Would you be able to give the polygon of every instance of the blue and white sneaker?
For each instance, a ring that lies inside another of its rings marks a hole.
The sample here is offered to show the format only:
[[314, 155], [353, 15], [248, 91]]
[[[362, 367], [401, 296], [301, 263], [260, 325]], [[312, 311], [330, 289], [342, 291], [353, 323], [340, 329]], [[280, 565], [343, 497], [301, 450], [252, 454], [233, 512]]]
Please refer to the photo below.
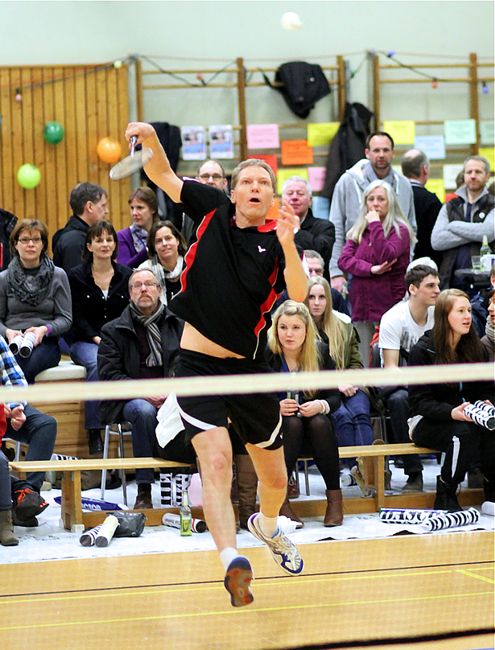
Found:
[[258, 522], [259, 513], [255, 513], [249, 517], [247, 524], [249, 531], [258, 539], [266, 544], [271, 552], [274, 560], [282, 569], [291, 575], [298, 575], [302, 573], [304, 565], [303, 560], [300, 555], [297, 548], [289, 538], [279, 529], [274, 537], [268, 537], [264, 535], [259, 527]]
[[250, 584], [253, 578], [253, 572], [250, 564], [247, 558], [242, 556], [237, 556], [229, 565], [224, 580], [224, 585], [231, 597], [231, 604], [235, 607], [240, 607], [251, 604], [254, 598], [250, 590]]

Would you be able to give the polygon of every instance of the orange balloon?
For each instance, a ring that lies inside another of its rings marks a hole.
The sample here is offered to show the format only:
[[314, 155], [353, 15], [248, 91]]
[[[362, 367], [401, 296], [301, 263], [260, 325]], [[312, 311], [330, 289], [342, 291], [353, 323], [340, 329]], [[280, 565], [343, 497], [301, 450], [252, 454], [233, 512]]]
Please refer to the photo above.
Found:
[[121, 146], [119, 142], [109, 137], [103, 137], [98, 143], [96, 148], [97, 154], [102, 161], [106, 163], [113, 164], [117, 162], [121, 157], [122, 151]]

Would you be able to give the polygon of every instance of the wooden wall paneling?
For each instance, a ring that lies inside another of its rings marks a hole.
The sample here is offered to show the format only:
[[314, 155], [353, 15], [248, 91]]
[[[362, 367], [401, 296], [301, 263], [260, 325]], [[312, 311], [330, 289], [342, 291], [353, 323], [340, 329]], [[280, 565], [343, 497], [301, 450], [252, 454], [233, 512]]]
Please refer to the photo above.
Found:
[[88, 155], [86, 112], [87, 101], [86, 92], [86, 68], [77, 68], [74, 75], [75, 97], [75, 111], [76, 131], [77, 153], [77, 171], [78, 179], [83, 182], [89, 180]]
[[[129, 68], [127, 64], [116, 70], [118, 104], [117, 105], [117, 122], [119, 130], [119, 140], [122, 144], [123, 155], [128, 155], [128, 144], [124, 137], [124, 132], [129, 120], [129, 101], [128, 84]], [[115, 183], [118, 193], [118, 197], [119, 201], [118, 210], [111, 210], [117, 230], [129, 226], [129, 217], [128, 200], [131, 190], [131, 179], [125, 179]], [[115, 182], [109, 180], [112, 185]]]
[[[118, 70], [114, 68], [106, 70], [107, 108], [107, 114], [106, 135], [120, 143], [123, 155], [126, 150], [125, 140], [123, 136], [124, 125], [119, 122], [119, 102], [117, 76]], [[112, 220], [115, 224], [117, 230], [120, 219], [120, 195], [119, 182], [112, 181], [107, 174], [112, 165], [106, 165], [104, 186], [108, 189], [110, 215]]]
[[[36, 164], [34, 145], [34, 128], [35, 124], [34, 115], [34, 106], [33, 95], [37, 91], [30, 88], [31, 85], [36, 78], [34, 69], [30, 68], [22, 68], [21, 73], [22, 101], [21, 106], [22, 124], [23, 162], [28, 163]], [[31, 218], [35, 216], [35, 204], [39, 194], [40, 185], [36, 189], [24, 190], [24, 213], [20, 216], [26, 218]]]
[[54, 204], [50, 208], [53, 212], [53, 218], [54, 228], [51, 235], [58, 229], [64, 226], [70, 214], [69, 199], [69, 193], [72, 188], [73, 183], [69, 177], [68, 162], [68, 149], [67, 140], [69, 133], [68, 125], [66, 119], [66, 96], [65, 83], [57, 80], [66, 75], [67, 71], [63, 68], [54, 68], [52, 71], [52, 78], [54, 81], [52, 85], [53, 91], [54, 119], [62, 124], [64, 128], [64, 138], [61, 143], [54, 145], [54, 162], [53, 175], [51, 182], [54, 188], [56, 198]]
[[[109, 135], [108, 130], [107, 107], [106, 70], [98, 70], [95, 75], [96, 77], [97, 99], [97, 135], [93, 145], [93, 152], [97, 159], [98, 169], [98, 174], [96, 182], [108, 190], [108, 165], [100, 160], [97, 156], [96, 151], [96, 147], [100, 139]], [[110, 216], [113, 207], [110, 204]]]
[[[75, 116], [75, 97], [74, 68], [64, 68], [63, 73], [65, 80], [63, 83], [63, 93], [65, 98], [64, 113], [64, 123], [66, 126], [65, 147], [67, 155], [66, 159], [66, 163], [69, 191], [75, 184], [81, 180], [78, 175], [77, 164], [77, 128]], [[57, 87], [57, 92], [61, 92], [61, 87]], [[66, 220], [60, 224], [61, 227]]]
[[[47, 143], [42, 135], [42, 140], [44, 164], [44, 170], [43, 177], [45, 182], [40, 183], [44, 189], [43, 204], [41, 207], [41, 196], [38, 211], [45, 213], [45, 222], [48, 228], [50, 235], [54, 233], [57, 226], [57, 215], [53, 208], [56, 204], [56, 187], [55, 178], [53, 172], [56, 167], [55, 154], [56, 145]], [[54, 92], [52, 80], [53, 78], [53, 70], [49, 68], [44, 68], [41, 70], [42, 94], [42, 111], [40, 123], [37, 127], [43, 132], [45, 124], [49, 121], [55, 120], [54, 113]]]
[[88, 173], [88, 178], [98, 179], [98, 164], [96, 150], [96, 144], [98, 140], [97, 100], [97, 96], [96, 74], [94, 71], [86, 76], [86, 120], [87, 130], [86, 134], [87, 140], [87, 151]]
[[14, 212], [14, 184], [15, 180], [13, 172], [14, 166], [13, 162], [12, 121], [12, 112], [11, 73], [8, 68], [0, 68], [0, 113], [2, 122], [0, 128], [0, 158], [3, 163], [0, 175], [0, 206], [9, 211]]
[[25, 162], [24, 157], [24, 148], [22, 134], [22, 102], [15, 101], [16, 89], [21, 87], [21, 74], [20, 69], [12, 69], [11, 74], [11, 105], [12, 109], [11, 130], [12, 162], [12, 168], [11, 172], [13, 176], [14, 200], [12, 208], [12, 212], [18, 216], [23, 218], [25, 211], [25, 191], [17, 183], [16, 176], [18, 167]]

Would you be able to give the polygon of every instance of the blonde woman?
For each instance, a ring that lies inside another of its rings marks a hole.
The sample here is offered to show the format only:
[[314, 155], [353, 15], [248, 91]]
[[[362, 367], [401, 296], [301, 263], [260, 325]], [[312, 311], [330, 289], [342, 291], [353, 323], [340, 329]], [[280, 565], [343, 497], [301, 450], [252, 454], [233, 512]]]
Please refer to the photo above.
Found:
[[[338, 370], [362, 368], [363, 364], [359, 351], [358, 338], [355, 329], [351, 323], [345, 322], [333, 311], [330, 284], [323, 278], [317, 276], [309, 279], [309, 288], [306, 303], [322, 340], [328, 345], [329, 353]], [[370, 445], [373, 441], [373, 433], [370, 417], [370, 401], [367, 392], [360, 387], [351, 385], [343, 384], [338, 387], [342, 403], [338, 409], [331, 413], [331, 418], [337, 432], [339, 446]]]
[[347, 239], [338, 262], [340, 269], [351, 276], [349, 295], [352, 311], [352, 319], [356, 326], [361, 342], [361, 354], [366, 364], [368, 356], [364, 356], [364, 351], [369, 352], [369, 347], [375, 324], [379, 322], [382, 315], [403, 298], [405, 290], [404, 277], [410, 258], [411, 245], [415, 240], [415, 235], [400, 207], [395, 193], [386, 181], [376, 180], [369, 184], [364, 193], [359, 217], [356, 223], [347, 234]]
[[[326, 485], [327, 506], [324, 518], [324, 526], [340, 526], [343, 520], [342, 505], [342, 495], [339, 483], [339, 456], [336, 436], [329, 415], [340, 407], [340, 399], [338, 391], [334, 389], [323, 390], [280, 394], [280, 411], [283, 419], [284, 453], [288, 473], [293, 472], [298, 457], [302, 455], [305, 444], [309, 444], [313, 457]], [[288, 299], [274, 313], [271, 326], [268, 333], [268, 362], [276, 372], [297, 372], [335, 369], [335, 364], [329, 355], [327, 346], [320, 340], [312, 318], [305, 305]], [[286, 499], [279, 513], [300, 522]]]

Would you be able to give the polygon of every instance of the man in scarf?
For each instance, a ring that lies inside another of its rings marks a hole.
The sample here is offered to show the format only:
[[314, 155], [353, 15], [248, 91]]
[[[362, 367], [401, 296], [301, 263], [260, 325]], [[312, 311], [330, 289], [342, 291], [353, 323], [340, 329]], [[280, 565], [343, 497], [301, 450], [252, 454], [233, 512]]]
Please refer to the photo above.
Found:
[[[98, 352], [98, 372], [100, 380], [115, 380], [164, 378], [170, 375], [182, 332], [183, 322], [177, 317], [160, 301], [161, 287], [154, 273], [148, 269], [141, 269], [133, 272], [129, 280], [130, 303], [120, 317], [106, 324], [102, 329], [102, 337]], [[159, 395], [128, 400], [101, 401], [100, 408], [102, 421], [108, 424], [125, 421], [131, 422], [133, 453], [135, 457], [148, 457], [156, 455], [156, 440], [157, 412], [167, 396]], [[134, 509], [152, 508], [151, 485], [154, 481], [153, 469], [139, 469], [135, 471], [138, 491]]]

